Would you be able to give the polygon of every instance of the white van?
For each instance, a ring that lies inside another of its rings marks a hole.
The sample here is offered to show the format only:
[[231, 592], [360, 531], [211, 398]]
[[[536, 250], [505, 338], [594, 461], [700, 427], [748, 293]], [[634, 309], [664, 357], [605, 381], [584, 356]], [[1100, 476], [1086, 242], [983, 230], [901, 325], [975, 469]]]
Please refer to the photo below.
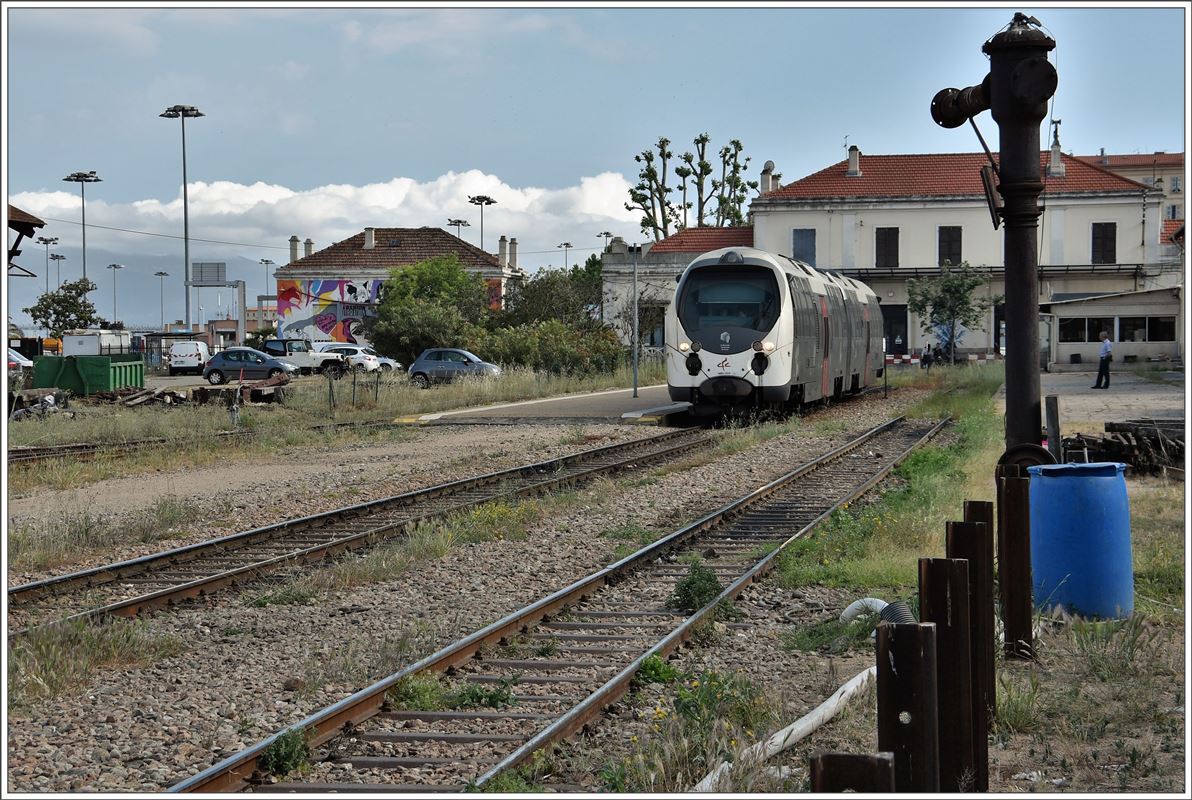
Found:
[[201, 375], [205, 365], [211, 356], [208, 346], [205, 342], [197, 341], [183, 341], [173, 343], [170, 348], [168, 372], [171, 377], [177, 374], [192, 372]]

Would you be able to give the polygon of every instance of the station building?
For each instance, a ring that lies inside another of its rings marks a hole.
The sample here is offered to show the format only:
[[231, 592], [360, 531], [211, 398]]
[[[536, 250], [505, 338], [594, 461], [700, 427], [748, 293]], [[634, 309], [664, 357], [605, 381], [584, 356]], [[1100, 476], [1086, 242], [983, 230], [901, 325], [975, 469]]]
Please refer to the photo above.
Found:
[[490, 307], [501, 308], [511, 284], [524, 280], [525, 274], [517, 265], [517, 240], [500, 236], [498, 254], [494, 256], [440, 228], [380, 228], [366, 227], [361, 232], [321, 250], [314, 252], [312, 240], [306, 239], [304, 256], [298, 257], [298, 236], [290, 238], [290, 263], [275, 270], [277, 294], [277, 328], [281, 337], [355, 343], [362, 340], [362, 325], [365, 319], [376, 315], [379, 302], [383, 299], [384, 285], [391, 272], [435, 257], [455, 255], [465, 270], [481, 277], [487, 286]]
[[[985, 153], [865, 156], [853, 145], [847, 159], [783, 187], [773, 180], [773, 165], [768, 161], [749, 214], [753, 226], [727, 229], [687, 229], [651, 246], [638, 256], [639, 307], [670, 303], [675, 275], [697, 254], [725, 246], [751, 246], [786, 255], [860, 280], [872, 287], [882, 301], [887, 352], [895, 357], [917, 353], [924, 344], [937, 342], [908, 308], [907, 279], [937, 276], [942, 265], [968, 263], [989, 275], [984, 291], [991, 297], [1004, 295], [1004, 230], [995, 229], [979, 171], [989, 160]], [[1100, 327], [1107, 326], [1121, 353], [1143, 360], [1183, 358], [1183, 154], [1156, 154], [1139, 159], [1109, 156], [1078, 158], [1061, 152], [1058, 139], [1039, 156], [1044, 189], [1039, 199], [1038, 260], [1043, 364], [1061, 366], [1096, 349]], [[624, 315], [631, 302], [632, 250], [615, 239], [604, 257], [606, 322]], [[1004, 306], [994, 305], [982, 329], [965, 332], [957, 351], [972, 357], [997, 357], [1004, 352]], [[1132, 171], [1135, 179], [1112, 170], [1115, 165]]]

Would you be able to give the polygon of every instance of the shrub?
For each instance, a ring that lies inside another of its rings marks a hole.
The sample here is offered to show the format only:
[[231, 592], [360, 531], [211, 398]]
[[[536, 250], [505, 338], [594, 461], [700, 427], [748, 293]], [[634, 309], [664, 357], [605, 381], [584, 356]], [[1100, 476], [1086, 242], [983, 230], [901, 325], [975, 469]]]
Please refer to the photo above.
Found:
[[696, 559], [692, 563], [687, 576], [678, 581], [674, 591], [667, 603], [668, 607], [690, 612], [697, 611], [709, 603], [721, 592], [723, 588], [713, 572]]

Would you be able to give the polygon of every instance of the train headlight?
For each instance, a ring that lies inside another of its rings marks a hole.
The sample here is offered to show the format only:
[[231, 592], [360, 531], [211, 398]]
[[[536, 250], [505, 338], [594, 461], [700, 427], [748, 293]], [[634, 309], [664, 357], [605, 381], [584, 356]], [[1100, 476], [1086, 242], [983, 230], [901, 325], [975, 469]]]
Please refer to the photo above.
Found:
[[678, 350], [684, 353], [688, 352], [691, 348], [689, 343], [685, 342], [680, 342], [678, 346]]
[[752, 349], [759, 352], [762, 350], [762, 342], [759, 340], [757, 340], [752, 343]]
[[764, 341], [762, 344], [762, 350], [767, 353], [770, 353], [774, 351], [776, 347], [774, 342], [770, 341]]
[[702, 348], [698, 341], [693, 341], [691, 344], [691, 351], [694, 353], [698, 353]]
[[695, 353], [691, 353], [687, 357], [685, 361], [686, 368], [690, 375], [695, 376], [700, 373], [702, 366], [701, 359]]

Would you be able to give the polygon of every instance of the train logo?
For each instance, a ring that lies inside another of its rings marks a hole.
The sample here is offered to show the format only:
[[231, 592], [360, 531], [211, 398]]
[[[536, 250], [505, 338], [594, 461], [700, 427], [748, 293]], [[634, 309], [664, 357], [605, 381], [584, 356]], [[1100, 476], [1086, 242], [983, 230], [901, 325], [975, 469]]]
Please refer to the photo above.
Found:
[[717, 365], [720, 369], [726, 371], [730, 368], [731, 364], [730, 359], [726, 357]]
[[731, 337], [728, 331], [723, 331], [720, 336], [720, 340], [723, 345], [727, 347], [730, 343]]

